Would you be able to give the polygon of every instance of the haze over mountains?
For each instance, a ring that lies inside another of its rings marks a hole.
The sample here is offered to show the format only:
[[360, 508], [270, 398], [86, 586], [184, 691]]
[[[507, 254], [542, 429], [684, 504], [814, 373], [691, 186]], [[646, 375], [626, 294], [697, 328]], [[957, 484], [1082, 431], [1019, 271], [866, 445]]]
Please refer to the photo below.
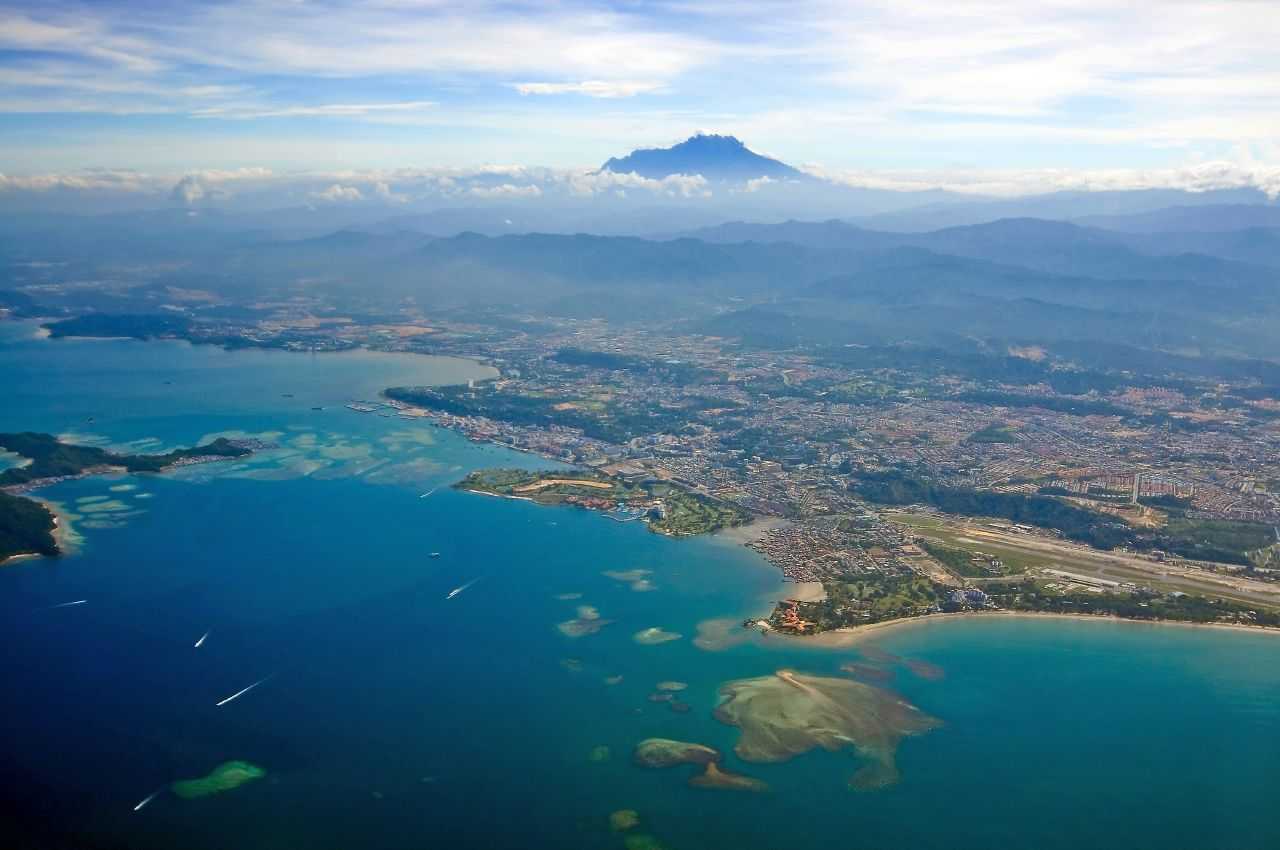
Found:
[[[854, 188], [825, 181], [754, 152], [733, 137], [699, 135], [670, 148], [639, 150], [580, 177], [600, 189], [589, 193], [501, 193], [437, 202], [318, 204], [258, 212], [206, 204], [88, 217], [50, 213], [0, 219], [0, 299], [29, 313], [176, 313], [201, 322], [248, 300], [324, 293], [348, 310], [386, 312], [411, 303], [424, 310], [499, 311], [620, 321], [682, 322], [684, 327], [769, 346], [881, 345], [969, 346], [975, 341], [1100, 342], [1173, 353], [1280, 358], [1280, 207], [1257, 190], [1071, 193], [998, 201], [933, 192], [926, 195]], [[908, 223], [972, 219], [977, 223], [910, 229]]]
[[[0, 174], [0, 215], [149, 213], [164, 209], [237, 215], [244, 227], [315, 235], [344, 226], [368, 227], [381, 224], [446, 236], [469, 230], [494, 235], [529, 231], [659, 235], [736, 220], [763, 221], [846, 219], [877, 230], [918, 231], [1018, 217], [1062, 219], [1146, 214], [1174, 206], [1187, 208], [1178, 230], [1223, 229], [1196, 226], [1200, 206], [1276, 207], [1275, 200], [1257, 187], [1270, 185], [1264, 175], [1222, 170], [1131, 177], [1135, 189], [1069, 190], [1002, 198], [950, 190], [923, 174], [889, 179], [879, 174], [831, 175], [812, 165], [802, 168], [761, 155], [733, 136], [699, 134], [667, 148], [642, 148], [608, 160], [601, 168], [555, 169], [518, 165], [495, 165], [468, 169], [410, 166], [386, 170], [288, 173], [249, 168], [227, 171], [194, 171], [179, 176], [103, 170], [26, 177]], [[1102, 187], [1115, 186], [1115, 176], [1102, 176]], [[1275, 220], [1260, 217], [1257, 226], [1271, 226]]]

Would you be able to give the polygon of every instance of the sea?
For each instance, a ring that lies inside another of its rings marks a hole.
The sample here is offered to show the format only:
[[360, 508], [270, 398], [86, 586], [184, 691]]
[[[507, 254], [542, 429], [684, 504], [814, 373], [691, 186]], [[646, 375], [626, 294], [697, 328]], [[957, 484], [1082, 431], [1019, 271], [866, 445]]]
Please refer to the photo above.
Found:
[[[0, 322], [0, 431], [41, 431], [123, 451], [158, 452], [224, 435], [257, 438], [270, 446], [251, 457], [148, 475], [92, 476], [38, 490], [62, 515], [65, 557], [16, 561], [0, 568], [0, 826], [5, 847], [230, 850], [433, 848], [1006, 848], [1280, 848], [1280, 637], [1243, 631], [1055, 619], [947, 618], [877, 633], [869, 644], [836, 648], [750, 635], [738, 625], [789, 594], [776, 569], [730, 535], [674, 540], [596, 513], [455, 491], [450, 486], [474, 468], [555, 466], [545, 459], [467, 440], [427, 421], [347, 408], [389, 386], [454, 384], [492, 376], [490, 367], [459, 359], [367, 352], [313, 354], [194, 346], [176, 341], [46, 339], [32, 322]], [[936, 729], [904, 739], [897, 749], [898, 782], [872, 791], [850, 790], [859, 755], [819, 748], [779, 763], [746, 763], [732, 752], [741, 732], [713, 717], [723, 683], [788, 670], [835, 678], [849, 662], [876, 668], [875, 684], [941, 721]], [[724, 768], [769, 783], [767, 794], [688, 786], [694, 767], [642, 768], [631, 759], [636, 743], [651, 736], [701, 743], [724, 752]], [[223, 792], [185, 800], [169, 790], [175, 780], [201, 778], [230, 760], [258, 765], [264, 776]], [[598, 618], [593, 633], [572, 637], [556, 626], [582, 616]], [[687, 683], [669, 702], [649, 699], [663, 681]], [[609, 815], [631, 809], [637, 825], [616, 832]], [[651, 627], [677, 637], [652, 645], [634, 638]]]

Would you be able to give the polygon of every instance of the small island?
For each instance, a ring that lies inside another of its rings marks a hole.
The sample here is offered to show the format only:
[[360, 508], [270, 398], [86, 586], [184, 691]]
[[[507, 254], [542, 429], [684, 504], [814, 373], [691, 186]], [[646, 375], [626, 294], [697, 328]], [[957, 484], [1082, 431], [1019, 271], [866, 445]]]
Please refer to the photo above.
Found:
[[53, 513], [44, 505], [21, 494], [71, 478], [102, 472], [154, 473], [181, 466], [243, 457], [262, 447], [255, 442], [219, 438], [204, 445], [156, 455], [128, 455], [115, 453], [102, 448], [62, 443], [54, 435], [32, 432], [0, 433], [0, 449], [18, 456], [24, 463], [0, 472], [0, 563], [19, 555], [57, 556], [59, 549], [53, 533], [57, 524]]
[[0, 491], [0, 564], [11, 557], [22, 555], [34, 555], [53, 556], [58, 554], [58, 547], [53, 535], [56, 524], [52, 512], [39, 502]]
[[738, 506], [690, 491], [671, 482], [652, 479], [630, 481], [593, 470], [550, 470], [490, 469], [473, 472], [453, 486], [458, 489], [532, 501], [549, 505], [568, 504], [599, 511], [618, 521], [643, 521], [652, 532], [675, 536], [692, 536], [744, 524], [750, 520], [750, 514]]
[[208, 775], [199, 778], [174, 781], [170, 786], [175, 796], [184, 799], [195, 799], [229, 791], [265, 776], [265, 771], [260, 767], [244, 761], [235, 760], [223, 763], [214, 768]]

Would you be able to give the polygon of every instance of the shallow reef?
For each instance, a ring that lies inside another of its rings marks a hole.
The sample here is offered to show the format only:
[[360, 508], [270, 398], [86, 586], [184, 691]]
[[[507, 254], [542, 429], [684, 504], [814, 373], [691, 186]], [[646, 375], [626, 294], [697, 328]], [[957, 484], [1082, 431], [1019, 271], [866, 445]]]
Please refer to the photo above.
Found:
[[662, 738], [649, 738], [638, 743], [633, 754], [633, 759], [637, 765], [649, 768], [665, 768], [685, 764], [705, 765], [720, 759], [720, 752], [705, 745]]
[[642, 569], [634, 569], [630, 570], [608, 570], [601, 573], [607, 577], [628, 584], [634, 592], [648, 592], [656, 589], [656, 586], [647, 578], [652, 574], [652, 570]]
[[705, 767], [704, 772], [689, 779], [688, 784], [695, 787], [725, 790], [734, 790], [761, 793], [769, 790], [769, 786], [761, 780], [725, 771], [720, 768], [716, 762], [708, 762]]
[[866, 763], [851, 777], [850, 786], [860, 791], [883, 787], [898, 780], [895, 753], [902, 738], [938, 727], [941, 723], [889, 691], [850, 679], [813, 676], [783, 669], [770, 676], [731, 681], [720, 687], [721, 703], [714, 712], [717, 719], [741, 729], [742, 734], [734, 750], [739, 757], [748, 762], [781, 762], [819, 747], [832, 752], [850, 746]]
[[244, 761], [229, 761], [215, 767], [207, 776], [197, 779], [179, 780], [172, 783], [171, 789], [176, 796], [183, 799], [194, 799], [232, 790], [247, 782], [264, 777], [266, 773], [262, 768]]
[[613, 622], [612, 620], [602, 619], [597, 609], [589, 605], [582, 605], [577, 608], [577, 618], [557, 623], [557, 629], [567, 637], [577, 638], [598, 633], [603, 628]]
[[669, 632], [657, 627], [651, 627], [635, 633], [632, 639], [637, 643], [644, 645], [654, 645], [672, 641], [679, 640], [683, 635], [673, 632]]
[[625, 809], [612, 812], [609, 816], [609, 821], [611, 829], [616, 832], [623, 832], [631, 829], [639, 824], [639, 815], [635, 810]]
[[868, 663], [856, 662], [849, 662], [839, 666], [842, 671], [862, 680], [878, 682], [888, 682], [894, 678], [895, 674], [892, 669]]

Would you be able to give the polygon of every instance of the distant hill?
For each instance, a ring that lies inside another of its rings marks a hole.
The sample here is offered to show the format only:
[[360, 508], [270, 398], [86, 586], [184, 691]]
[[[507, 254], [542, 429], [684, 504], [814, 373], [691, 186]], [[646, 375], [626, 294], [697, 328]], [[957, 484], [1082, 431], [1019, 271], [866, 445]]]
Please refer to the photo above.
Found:
[[1071, 223], [1022, 218], [1000, 220], [985, 224], [955, 227], [909, 237], [910, 243], [941, 253], [1016, 265], [1058, 274], [1079, 275], [1105, 279], [1185, 280], [1224, 286], [1274, 286], [1275, 271], [1239, 262], [1192, 253], [1153, 257], [1144, 255], [1125, 244], [1118, 235], [1099, 229], [1080, 227]]
[[693, 231], [681, 235], [713, 243], [725, 243], [754, 242], [766, 244], [785, 242], [820, 250], [850, 249], [855, 250], [881, 250], [908, 244], [908, 237], [900, 234], [867, 230], [837, 219], [815, 222], [791, 220], [777, 224], [735, 221]]
[[821, 251], [841, 250], [875, 251], [911, 245], [937, 253], [1018, 266], [1052, 274], [1107, 279], [1183, 280], [1225, 286], [1274, 287], [1276, 274], [1268, 265], [1280, 264], [1280, 241], [1272, 231], [1261, 230], [1230, 233], [1187, 234], [1187, 238], [1163, 238], [1083, 227], [1064, 221], [1020, 218], [947, 228], [924, 233], [893, 233], [870, 230], [837, 220], [818, 222], [789, 221], [781, 224], [730, 223], [687, 233], [690, 237], [715, 243], [750, 242], [770, 244], [787, 242]]
[[1215, 204], [1202, 206], [1178, 205], [1145, 212], [1122, 215], [1096, 215], [1078, 219], [1076, 223], [1128, 233], [1191, 232], [1219, 232], [1263, 228], [1280, 228], [1280, 205], [1254, 204]]
[[855, 220], [858, 225], [876, 230], [900, 232], [922, 232], [963, 225], [986, 223], [1006, 218], [1034, 218], [1058, 220], [1081, 220], [1092, 225], [1095, 216], [1122, 217], [1150, 212], [1176, 206], [1203, 208], [1213, 206], [1263, 206], [1273, 203], [1266, 194], [1256, 189], [1238, 188], [1196, 192], [1174, 189], [1155, 189], [1096, 191], [1064, 191], [1006, 199], [979, 198], [966, 203], [926, 204], [902, 210], [872, 214]]
[[744, 180], [765, 177], [776, 179], [800, 178], [805, 176], [802, 172], [777, 160], [753, 152], [734, 136], [698, 134], [669, 148], [639, 149], [624, 157], [610, 159], [602, 166], [602, 170], [620, 173], [635, 173], [650, 179], [660, 179], [677, 174], [699, 174], [709, 180]]

